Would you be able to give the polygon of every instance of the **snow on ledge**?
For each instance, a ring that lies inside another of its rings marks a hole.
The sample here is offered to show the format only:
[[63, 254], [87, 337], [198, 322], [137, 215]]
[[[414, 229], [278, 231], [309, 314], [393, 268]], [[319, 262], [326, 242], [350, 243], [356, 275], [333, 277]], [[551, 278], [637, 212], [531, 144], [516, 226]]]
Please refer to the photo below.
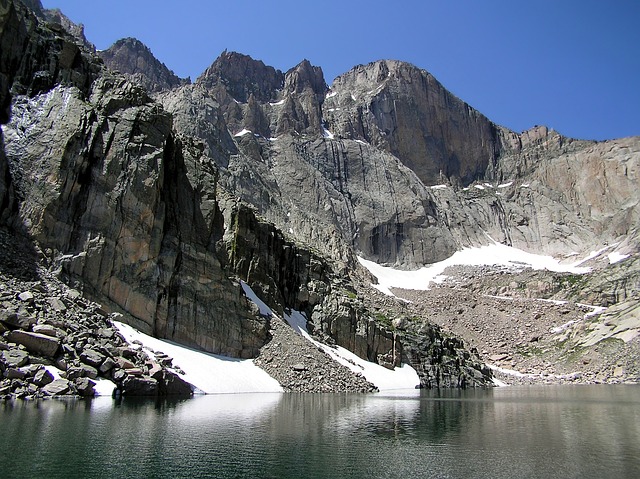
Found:
[[619, 262], [629, 257], [631, 255], [627, 254], [622, 254], [617, 252], [613, 252], [608, 255], [609, 262], [610, 264], [614, 264]]
[[325, 128], [323, 128], [323, 137], [329, 139], [334, 139], [334, 134]]
[[245, 128], [246, 129], [243, 129], [239, 132], [233, 135], [235, 137], [241, 137], [249, 133], [253, 133], [251, 131]]
[[387, 295], [394, 296], [389, 288], [395, 288], [415, 290], [429, 290], [432, 283], [441, 283], [445, 278], [442, 273], [448, 266], [467, 265], [471, 266], [496, 265], [517, 268], [528, 267], [538, 270], [547, 270], [557, 272], [568, 272], [576, 274], [588, 273], [592, 269], [585, 267], [579, 267], [580, 262], [569, 264], [562, 264], [551, 256], [538, 255], [497, 243], [490, 245], [472, 248], [467, 248], [457, 252], [447, 259], [412, 271], [405, 271], [379, 265], [374, 262], [358, 257], [359, 262], [377, 278], [379, 284], [371, 285]]

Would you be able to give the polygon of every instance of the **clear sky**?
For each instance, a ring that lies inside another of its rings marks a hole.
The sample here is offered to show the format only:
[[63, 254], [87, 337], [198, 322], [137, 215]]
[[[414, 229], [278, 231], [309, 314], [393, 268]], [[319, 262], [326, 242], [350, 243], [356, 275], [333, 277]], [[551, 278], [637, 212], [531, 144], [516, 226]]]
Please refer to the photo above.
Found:
[[408, 61], [432, 73], [446, 88], [497, 123], [519, 132], [537, 124], [551, 127], [570, 137], [601, 140], [640, 134], [640, 0], [402, 0], [394, 2], [375, 0], [274, 1], [262, 0], [180, 0], [42, 0], [45, 8], [60, 8], [73, 22], [85, 24], [86, 37], [100, 49], [108, 48], [117, 39], [128, 36], [136, 37], [148, 45], [156, 57], [181, 77], [197, 78], [223, 50], [239, 51], [285, 72], [305, 58], [323, 69], [327, 83], [356, 65], [382, 59], [394, 59]]

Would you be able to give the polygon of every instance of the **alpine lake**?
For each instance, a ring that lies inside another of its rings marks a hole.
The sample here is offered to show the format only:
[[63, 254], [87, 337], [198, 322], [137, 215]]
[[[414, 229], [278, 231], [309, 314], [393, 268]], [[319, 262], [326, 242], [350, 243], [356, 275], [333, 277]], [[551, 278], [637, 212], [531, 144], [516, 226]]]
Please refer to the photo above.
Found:
[[115, 399], [17, 401], [0, 403], [0, 478], [15, 478], [369, 478], [640, 478], [640, 385], [496, 387], [488, 390], [411, 390], [364, 394], [239, 394], [198, 396], [184, 400]]

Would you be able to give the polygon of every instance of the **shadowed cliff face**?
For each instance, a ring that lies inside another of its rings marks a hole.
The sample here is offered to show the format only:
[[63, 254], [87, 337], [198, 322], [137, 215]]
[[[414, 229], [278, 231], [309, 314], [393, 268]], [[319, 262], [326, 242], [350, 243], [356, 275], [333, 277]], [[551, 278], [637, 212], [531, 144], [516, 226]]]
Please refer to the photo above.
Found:
[[[11, 25], [24, 25], [12, 49], [1, 50], [14, 93], [11, 122], [2, 129], [7, 137], [2, 152], [2, 216], [11, 224], [23, 226], [53, 260], [58, 261], [70, 281], [79, 281], [86, 294], [107, 303], [109, 307], [126, 312], [141, 330], [211, 351], [241, 357], [253, 357], [266, 339], [266, 320], [253, 314], [238, 285], [229, 280], [222, 268], [227, 253], [218, 243], [225, 229], [215, 195], [217, 173], [214, 165], [200, 164], [201, 145], [188, 139], [182, 140], [172, 132], [172, 118], [150, 99], [145, 90], [121, 77], [101, 70], [100, 64], [65, 37], [23, 10], [19, 3], [3, 2], [10, 15]], [[11, 206], [13, 190], [19, 202], [19, 209]], [[200, 172], [197, 179], [188, 178], [187, 170]], [[67, 51], [77, 51], [73, 60], [65, 60]], [[12, 30], [2, 29], [5, 45]]]
[[[77, 90], [60, 86], [48, 93], [31, 99], [19, 97], [14, 104], [14, 121], [8, 125], [7, 133], [11, 139], [6, 148], [9, 159], [15, 165], [20, 161], [20, 178], [14, 184], [23, 197], [34, 199], [21, 203], [20, 216], [42, 247], [51, 249], [54, 256], [61, 255], [63, 269], [72, 280], [81, 280], [88, 294], [110, 303], [137, 319], [136, 326], [148, 332], [215, 352], [246, 357], [254, 355], [265, 338], [265, 322], [251, 317], [237, 286], [230, 282], [222, 270], [215, 243], [224, 234], [221, 213], [215, 201], [204, 201], [187, 176], [185, 163], [198, 161], [189, 155], [198, 148], [175, 138], [171, 130], [171, 118], [138, 87], [121, 78], [105, 75], [95, 82], [88, 102], [79, 98]], [[216, 169], [212, 167], [202, 173], [199, 182], [208, 182], [207, 187], [215, 191]], [[19, 135], [20, 129], [29, 133]]]

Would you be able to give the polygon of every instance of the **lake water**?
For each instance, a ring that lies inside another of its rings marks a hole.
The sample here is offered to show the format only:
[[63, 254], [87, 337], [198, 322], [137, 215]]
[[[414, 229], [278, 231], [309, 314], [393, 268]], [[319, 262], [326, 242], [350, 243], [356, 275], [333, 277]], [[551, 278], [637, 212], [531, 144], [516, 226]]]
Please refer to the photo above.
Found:
[[0, 478], [66, 477], [109, 478], [245, 477], [250, 478], [394, 478], [640, 478], [640, 386], [614, 386], [511, 387], [480, 391], [410, 391], [364, 395], [260, 394], [203, 396], [181, 401], [124, 400], [119, 403], [109, 399], [0, 403]]

